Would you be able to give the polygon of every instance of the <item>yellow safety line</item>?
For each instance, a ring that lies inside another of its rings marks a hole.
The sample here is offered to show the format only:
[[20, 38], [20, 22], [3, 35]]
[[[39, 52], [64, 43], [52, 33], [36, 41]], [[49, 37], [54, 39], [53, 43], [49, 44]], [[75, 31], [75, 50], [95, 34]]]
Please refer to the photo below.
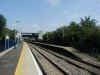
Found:
[[20, 69], [21, 62], [24, 54], [24, 42], [23, 44], [21, 54], [19, 59], [18, 62], [14, 75], [18, 75], [18, 73]]

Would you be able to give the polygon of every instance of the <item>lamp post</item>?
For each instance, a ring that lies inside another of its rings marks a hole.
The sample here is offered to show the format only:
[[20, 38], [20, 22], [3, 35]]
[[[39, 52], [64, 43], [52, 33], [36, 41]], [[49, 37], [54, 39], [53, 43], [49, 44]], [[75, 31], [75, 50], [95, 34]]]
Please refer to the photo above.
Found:
[[17, 36], [16, 25], [18, 23], [20, 23], [20, 21], [16, 21], [16, 24], [14, 24], [14, 40], [16, 45], [16, 34]]
[[47, 43], [48, 41], [48, 31], [47, 33]]
[[65, 33], [64, 35], [65, 31], [64, 28], [66, 27], [62, 24], [60, 25], [63, 27], [62, 34], [63, 41], [64, 43], [64, 39]]
[[[64, 43], [64, 39], [65, 33], [64, 35], [65, 32], [63, 28], [63, 41]], [[65, 27], [64, 26], [64, 28], [65, 28]]]
[[14, 44], [16, 44], [16, 24], [12, 25], [14, 26]]

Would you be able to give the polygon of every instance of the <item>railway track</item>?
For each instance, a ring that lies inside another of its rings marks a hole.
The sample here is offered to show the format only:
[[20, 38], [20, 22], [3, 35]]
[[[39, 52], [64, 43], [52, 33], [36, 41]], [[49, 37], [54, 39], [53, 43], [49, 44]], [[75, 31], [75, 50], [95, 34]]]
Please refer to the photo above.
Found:
[[67, 62], [77, 67], [87, 71], [94, 75], [100, 75], [100, 69], [96, 67], [88, 65], [78, 61], [72, 59], [66, 56], [64, 56], [58, 53], [48, 49], [38, 46], [40, 48], [43, 50], [44, 50], [49, 53], [50, 53], [55, 56], [61, 59], [62, 59]]
[[[75, 61], [69, 58], [59, 54], [48, 49], [38, 46], [31, 44], [31, 46], [30, 46], [34, 55], [36, 56], [36, 58], [41, 66], [42, 66], [43, 70], [46, 75], [99, 75], [100, 70], [96, 68], [89, 66], [85, 64], [83, 64], [77, 61]], [[49, 65], [50, 63], [52, 67], [47, 66], [47, 67], [46, 69], [46, 64]], [[41, 60], [44, 60], [42, 59], [46, 60], [46, 63], [42, 63], [44, 62]], [[52, 71], [49, 70], [52, 69]], [[52, 73], [54, 74], [51, 74]]]
[[98, 62], [95, 58], [91, 57], [86, 54], [80, 53], [79, 51], [75, 50], [71, 49], [73, 48], [70, 49], [67, 47], [57, 45], [49, 44], [41, 43], [37, 42], [33, 43], [32, 41], [32, 43], [43, 47], [47, 49], [49, 49], [53, 51], [61, 54], [68, 57], [68, 56], [73, 59], [82, 63], [95, 67], [100, 69], [100, 62]]
[[44, 75], [69, 75], [58, 68], [55, 66], [57, 65], [55, 65], [48, 60], [47, 58], [37, 51], [35, 51], [37, 50], [33, 48], [36, 48], [31, 46], [31, 48], [32, 52], [36, 59], [39, 65], [42, 70]]

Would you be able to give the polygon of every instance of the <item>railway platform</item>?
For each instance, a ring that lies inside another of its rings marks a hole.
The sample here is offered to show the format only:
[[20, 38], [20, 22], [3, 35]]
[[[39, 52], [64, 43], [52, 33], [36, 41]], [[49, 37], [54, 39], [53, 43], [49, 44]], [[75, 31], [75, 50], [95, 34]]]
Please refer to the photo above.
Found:
[[28, 46], [27, 43], [24, 42], [23, 44], [20, 44], [16, 46], [16, 48], [13, 47], [0, 53], [0, 75], [42, 75], [42, 73], [34, 57], [31, 52], [31, 51]]
[[20, 55], [21, 49], [21, 44], [17, 45], [16, 44], [16, 48], [14, 47], [12, 47], [0, 53], [0, 75], [14, 75], [14, 74], [18, 60]]

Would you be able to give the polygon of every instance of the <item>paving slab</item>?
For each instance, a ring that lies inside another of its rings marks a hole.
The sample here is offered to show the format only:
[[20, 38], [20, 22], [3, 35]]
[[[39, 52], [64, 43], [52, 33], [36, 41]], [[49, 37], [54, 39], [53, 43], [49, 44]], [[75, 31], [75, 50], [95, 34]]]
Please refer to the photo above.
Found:
[[21, 52], [21, 44], [20, 44], [16, 46], [16, 48], [13, 47], [0, 53], [0, 75], [14, 75], [14, 74], [18, 60]]
[[28, 44], [24, 42], [24, 44], [22, 50], [21, 55], [18, 62], [16, 70], [15, 75], [43, 75], [41, 70], [40, 69], [40, 68], [37, 63], [34, 56], [33, 55], [28, 45], [26, 45]]

